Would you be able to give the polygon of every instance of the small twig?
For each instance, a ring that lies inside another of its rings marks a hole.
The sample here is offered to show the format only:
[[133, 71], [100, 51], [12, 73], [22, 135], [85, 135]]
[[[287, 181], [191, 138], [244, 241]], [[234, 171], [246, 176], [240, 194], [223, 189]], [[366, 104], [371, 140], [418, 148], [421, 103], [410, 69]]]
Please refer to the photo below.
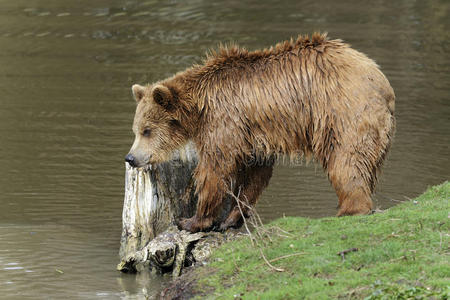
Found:
[[238, 207], [244, 222], [244, 224], [248, 234], [249, 234], [250, 238], [251, 241], [253, 246], [255, 246], [254, 238], [250, 230], [249, 229], [244, 215], [242, 209], [240, 205], [239, 197], [240, 193], [240, 189], [239, 188], [238, 195], [238, 196], [235, 196], [232, 192], [231, 194], [235, 199], [237, 203]]
[[402, 260], [408, 260], [408, 257], [406, 255], [402, 255], [401, 257], [389, 260], [388, 263], [390, 263]]
[[267, 259], [263, 253], [262, 249], [260, 247], [259, 250], [261, 254], [262, 257], [268, 266], [272, 269], [278, 272], [284, 272], [285, 270], [281, 268], [274, 267]]
[[340, 255], [342, 259], [342, 261], [345, 261], [345, 254], [352, 252], [355, 252], [359, 250], [358, 248], [349, 248], [351, 249], [344, 250], [340, 252], [337, 253], [337, 255]]
[[271, 263], [279, 260], [294, 256], [297, 256], [307, 254], [303, 252], [297, 252], [299, 253], [295, 253], [287, 255], [286, 255], [276, 258], [269, 260], [270, 263], [271, 261]]
[[264, 237], [265, 237], [271, 242], [273, 242], [272, 238], [270, 234], [264, 226], [258, 219], [259, 215], [257, 214], [256, 210], [252, 209], [250, 210], [251, 216], [251, 222], [259, 236], [261, 241], [264, 241]]
[[290, 236], [294, 235], [290, 233], [289, 232], [284, 230], [277, 226], [273, 226], [273, 228], [278, 230]]
[[[250, 208], [247, 208], [248, 221], [251, 226], [252, 224], [253, 230], [254, 228], [253, 232], [256, 236], [256, 241], [263, 241], [263, 235], [262, 235], [256, 222], [255, 221], [254, 217], [253, 212]], [[244, 219], [246, 219], [244, 215], [242, 213], [241, 216]], [[241, 201], [239, 202], [242, 204], [245, 202]]]
[[246, 221], [246, 218], [243, 212], [243, 208], [247, 209], [248, 213], [249, 219], [248, 223], [252, 225], [254, 228], [254, 234], [260, 239], [258, 240], [264, 241], [264, 237], [265, 235], [270, 242], [272, 242], [273, 241], [269, 233], [264, 228], [264, 226], [261, 219], [260, 218], [259, 214], [256, 212], [255, 208], [250, 205], [249, 205], [248, 201], [244, 201], [239, 199], [240, 195], [240, 189], [239, 192], [237, 196], [232, 193], [231, 191], [227, 193], [229, 194], [233, 197], [237, 204], [244, 222]]
[[271, 236], [267, 230], [267, 228], [266, 230], [259, 215], [256, 211], [255, 208], [252, 208], [252, 214], [256, 216], [255, 218], [259, 221], [259, 228], [263, 229], [266, 236], [270, 241], [272, 243], [273, 241]]
[[388, 200], [395, 202], [402, 203], [407, 201], [404, 200], [398, 200], [391, 198], [390, 200], [388, 197]]
[[[252, 208], [248, 204], [244, 202], [239, 199], [240, 194], [240, 190], [239, 188], [238, 195], [233, 194], [235, 193], [229, 192], [229, 193], [235, 200], [236, 202], [242, 218], [243, 219], [246, 230], [249, 235], [251, 242], [254, 247], [257, 246], [257, 241], [253, 235], [252, 234], [249, 228], [244, 214], [241, 205], [251, 210], [250, 219], [251, 224], [254, 226], [256, 234], [257, 234], [260, 239], [260, 240], [264, 240], [262, 234], [257, 230], [263, 226], [258, 226], [258, 222], [253, 212], [254, 212]], [[259, 250], [263, 259], [268, 266], [272, 269], [278, 272], [282, 272], [285, 270], [283, 269], [274, 267], [274, 266], [270, 264], [270, 263], [265, 256], [260, 247]]]
[[253, 213], [254, 211], [257, 218], [258, 222], [259, 220], [259, 225], [262, 226], [263, 226], [263, 223], [259, 215], [259, 213], [258, 215], [254, 209], [253, 207], [252, 209]]
[[290, 238], [292, 236], [283, 235], [279, 233], [276, 234], [280, 237], [286, 238]]
[[391, 234], [383, 238], [382, 241], [383, 241], [390, 238], [400, 237], [400, 235], [398, 235], [393, 232]]
[[[264, 235], [272, 243], [272, 238], [270, 237], [270, 233], [265, 229], [260, 216], [256, 213], [255, 209], [246, 202], [239, 199], [241, 190], [240, 191], [240, 187], [237, 196], [232, 191], [228, 192], [229, 196], [230, 194], [236, 202], [247, 232], [249, 235], [252, 245], [257, 247], [265, 263], [273, 270], [280, 272], [284, 272], [285, 270], [281, 268], [277, 268], [270, 263], [265, 256], [258, 242], [259, 241], [264, 242]], [[249, 222], [254, 228], [254, 232], [258, 238], [257, 240], [251, 232], [248, 226], [245, 215], [244, 216], [243, 208], [246, 208], [249, 212]], [[272, 262], [292, 256], [300, 255], [304, 253], [296, 253], [292, 254], [273, 259]], [[278, 228], [281, 232], [282, 230]], [[289, 234], [288, 232], [285, 233]]]

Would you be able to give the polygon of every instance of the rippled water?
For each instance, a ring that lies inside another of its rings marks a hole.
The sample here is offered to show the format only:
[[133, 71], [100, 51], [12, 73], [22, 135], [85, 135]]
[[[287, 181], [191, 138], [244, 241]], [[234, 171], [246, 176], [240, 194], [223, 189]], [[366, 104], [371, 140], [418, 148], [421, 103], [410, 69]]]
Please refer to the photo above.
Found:
[[[248, 1], [136, 1], [114, 1], [0, 0], [0, 295], [0, 299], [49, 298], [53, 299], [136, 298], [156, 293], [164, 280], [147, 274], [136, 275], [121, 274], [115, 271], [121, 228], [121, 212], [123, 197], [123, 157], [132, 143], [131, 124], [135, 105], [130, 92], [131, 84], [156, 81], [200, 61], [205, 51], [221, 42], [235, 41], [251, 49], [264, 47], [298, 34], [317, 30], [328, 31], [331, 37], [344, 39], [377, 61], [396, 91], [397, 135], [375, 198], [376, 205], [385, 208], [421, 193], [428, 185], [437, 184], [449, 178], [450, 52], [449, 1], [371, 1], [369, 7], [360, 1]], [[321, 169], [313, 164], [307, 166], [279, 166], [257, 208], [265, 220], [285, 215], [320, 216], [334, 215], [337, 199]]]

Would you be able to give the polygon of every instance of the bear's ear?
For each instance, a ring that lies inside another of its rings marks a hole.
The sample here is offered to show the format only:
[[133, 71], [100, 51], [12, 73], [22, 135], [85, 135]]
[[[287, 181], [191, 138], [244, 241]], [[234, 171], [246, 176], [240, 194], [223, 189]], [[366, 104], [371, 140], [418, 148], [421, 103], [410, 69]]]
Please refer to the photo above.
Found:
[[136, 101], [137, 102], [141, 101], [144, 96], [145, 90], [146, 89], [142, 86], [138, 84], [134, 84], [132, 87], [132, 92], [134, 97]]
[[174, 105], [175, 98], [173, 94], [169, 89], [169, 88], [163, 85], [159, 84], [153, 88], [152, 93], [153, 98], [156, 103], [162, 106], [166, 109], [170, 110]]

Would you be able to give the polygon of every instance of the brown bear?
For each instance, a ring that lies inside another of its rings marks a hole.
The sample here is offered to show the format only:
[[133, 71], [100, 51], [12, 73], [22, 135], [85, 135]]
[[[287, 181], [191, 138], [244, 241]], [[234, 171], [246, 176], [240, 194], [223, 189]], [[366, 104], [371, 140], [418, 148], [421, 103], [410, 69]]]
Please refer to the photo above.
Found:
[[283, 42], [264, 50], [251, 52], [237, 46], [223, 47], [207, 56], [203, 64], [194, 66], [169, 78], [147, 86], [133, 85], [132, 89], [137, 105], [133, 128], [136, 137], [126, 161], [136, 167], [161, 162], [169, 158], [173, 150], [181, 147], [191, 140], [196, 145], [199, 161], [194, 174], [198, 198], [197, 211], [194, 217], [179, 221], [179, 227], [192, 232], [203, 231], [218, 228], [222, 230], [238, 225], [242, 220], [238, 207], [234, 207], [226, 220], [218, 225], [217, 217], [226, 194], [231, 191], [251, 205], [255, 204], [263, 189], [267, 186], [272, 173], [274, 157], [281, 154], [294, 158], [300, 156], [312, 157], [322, 165], [336, 191], [339, 201], [337, 216], [367, 214], [372, 210], [371, 194], [374, 190], [378, 174], [390, 146], [395, 128], [394, 107], [395, 95], [388, 81], [375, 62], [340, 40], [329, 40], [326, 34], [314, 33], [311, 38], [303, 36]]

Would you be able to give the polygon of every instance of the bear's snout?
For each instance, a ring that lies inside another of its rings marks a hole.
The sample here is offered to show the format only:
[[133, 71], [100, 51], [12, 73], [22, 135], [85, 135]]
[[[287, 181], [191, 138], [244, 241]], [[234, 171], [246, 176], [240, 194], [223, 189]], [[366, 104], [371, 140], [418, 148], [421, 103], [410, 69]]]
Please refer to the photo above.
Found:
[[131, 165], [129, 166], [135, 167], [137, 166], [135, 157], [131, 154], [130, 153], [125, 156], [125, 161]]

